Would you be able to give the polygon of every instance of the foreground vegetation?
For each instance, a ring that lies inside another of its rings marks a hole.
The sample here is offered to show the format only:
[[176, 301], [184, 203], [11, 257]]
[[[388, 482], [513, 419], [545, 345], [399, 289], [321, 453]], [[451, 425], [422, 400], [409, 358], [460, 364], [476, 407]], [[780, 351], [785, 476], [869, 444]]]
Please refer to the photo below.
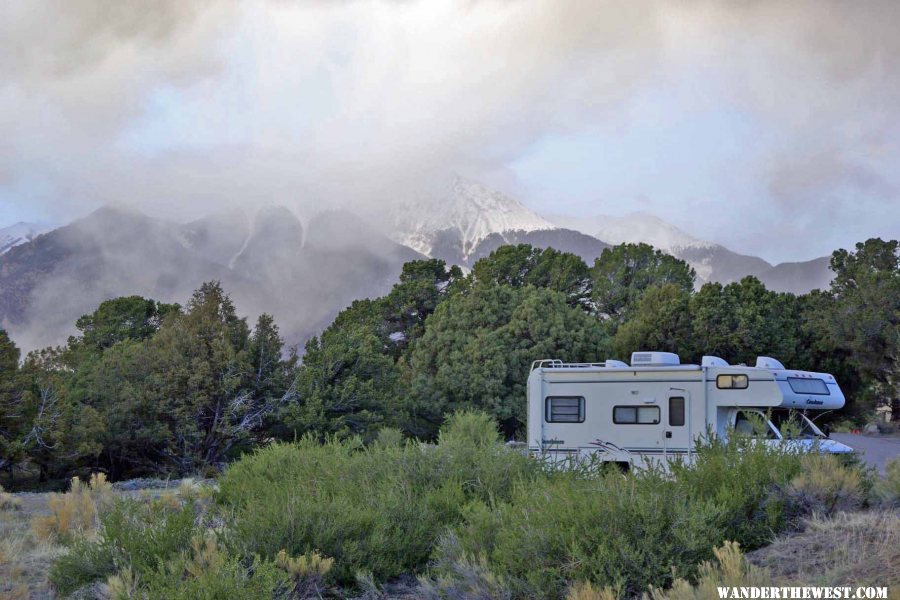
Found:
[[[651, 469], [624, 474], [587, 463], [565, 471], [524, 456], [501, 442], [493, 419], [485, 414], [463, 413], [450, 417], [434, 446], [404, 441], [397, 431], [386, 430], [369, 446], [357, 438], [320, 442], [310, 437], [288, 444], [276, 443], [234, 463], [213, 487], [192, 482], [149, 496], [120, 497], [100, 475], [51, 498], [46, 514], [33, 519], [27, 542], [4, 541], [4, 550], [13, 556], [41, 543], [54, 561], [48, 578], [63, 595], [78, 591], [79, 597], [136, 598], [303, 598], [336, 597], [385, 598], [615, 598], [651, 593], [655, 598], [683, 597], [722, 577], [816, 583], [825, 572], [786, 572], [777, 552], [754, 559], [768, 571], [747, 564], [740, 552], [766, 547], [780, 533], [803, 529], [778, 543], [798, 545], [798, 539], [813, 540], [832, 525], [852, 534], [845, 543], [833, 545], [846, 574], [864, 582], [885, 583], [867, 576], [895, 561], [900, 460], [893, 462], [886, 479], [831, 457], [789, 455], [741, 440], [704, 447], [694, 465], [676, 465], [670, 475]], [[856, 517], [854, 511], [881, 507], [869, 517]], [[860, 553], [865, 555], [869, 571], [859, 571]]]
[[606, 250], [591, 268], [575, 255], [521, 245], [503, 247], [476, 263], [468, 276], [436, 259], [405, 264], [399, 282], [383, 298], [355, 302], [305, 348], [302, 365], [294, 352], [286, 351], [273, 317], [261, 315], [252, 328], [237, 312], [225, 290], [215, 282], [204, 284], [183, 307], [135, 297], [111, 299], [77, 321], [78, 333], [64, 346], [31, 353], [22, 361], [14, 343], [0, 330], [0, 480], [7, 488], [64, 486], [71, 476], [103, 471], [112, 481], [139, 476], [213, 474], [243, 454], [274, 439], [289, 441], [311, 436], [319, 441], [359, 437], [367, 445], [387, 426], [410, 438], [434, 441], [447, 414], [472, 408], [490, 413], [508, 440], [520, 433], [525, 419], [524, 386], [531, 361], [545, 356], [580, 362], [627, 355], [635, 349], [673, 350], [692, 362], [711, 352], [733, 363], [752, 362], [758, 354], [774, 355], [792, 367], [834, 372], [849, 398], [848, 415], [861, 420], [875, 401], [896, 401], [900, 348], [900, 256], [897, 242], [873, 239], [831, 257], [835, 278], [830, 290], [799, 296], [770, 292], [752, 276], [728, 285], [706, 284], [696, 291], [694, 273], [686, 263], [642, 245], [623, 245]]

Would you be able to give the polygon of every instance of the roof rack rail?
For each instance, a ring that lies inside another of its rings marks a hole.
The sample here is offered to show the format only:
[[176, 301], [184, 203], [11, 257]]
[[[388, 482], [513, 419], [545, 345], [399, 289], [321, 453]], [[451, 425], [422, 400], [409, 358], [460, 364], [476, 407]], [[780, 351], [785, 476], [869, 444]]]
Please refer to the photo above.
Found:
[[585, 368], [600, 367], [602, 368], [606, 366], [606, 362], [590, 362], [568, 363], [564, 362], [560, 359], [542, 359], [533, 361], [531, 368], [532, 371], [537, 368]]
[[531, 367], [531, 371], [537, 368], [560, 368], [564, 364], [561, 359], [541, 359], [533, 361]]

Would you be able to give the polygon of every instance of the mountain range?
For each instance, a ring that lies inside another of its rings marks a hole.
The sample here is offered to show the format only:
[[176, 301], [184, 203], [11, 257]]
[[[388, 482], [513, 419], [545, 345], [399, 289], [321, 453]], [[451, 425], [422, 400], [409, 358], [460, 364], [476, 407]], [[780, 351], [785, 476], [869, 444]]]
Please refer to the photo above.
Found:
[[75, 320], [109, 297], [136, 294], [164, 301], [184, 303], [203, 281], [220, 280], [243, 314], [271, 313], [275, 316], [287, 341], [298, 344], [326, 326], [339, 310], [358, 298], [385, 294], [399, 277], [403, 263], [423, 256], [387, 238], [351, 213], [328, 211], [315, 216], [305, 227], [287, 208], [275, 207], [264, 209], [249, 219], [238, 213], [213, 216], [182, 225], [121, 207], [105, 207], [79, 220], [10, 249], [0, 257], [0, 323], [22, 347], [31, 349], [62, 342], [72, 333]]
[[822, 257], [808, 261], [773, 265], [758, 257], [737, 253], [720, 244], [698, 239], [655, 216], [642, 212], [635, 212], [624, 216], [599, 215], [586, 218], [578, 218], [559, 216], [551, 219], [560, 226], [570, 226], [612, 244], [644, 242], [685, 261], [693, 267], [696, 273], [698, 286], [708, 282], [730, 283], [749, 275], [757, 276], [770, 290], [800, 294], [813, 290], [827, 288], [833, 276], [829, 268], [830, 257]]
[[407, 202], [399, 202], [376, 216], [345, 211], [323, 211], [303, 223], [289, 209], [273, 205], [252, 214], [241, 211], [216, 214], [184, 224], [153, 217], [129, 208], [109, 206], [62, 227], [44, 232], [40, 227], [22, 223], [0, 230], [0, 323], [22, 347], [30, 349], [63, 342], [78, 318], [109, 297], [136, 294], [169, 302], [184, 302], [203, 281], [220, 280], [243, 314], [273, 313], [290, 344], [300, 343], [326, 326], [340, 310], [356, 299], [384, 294], [395, 283], [404, 262], [429, 256], [468, 268], [501, 245], [523, 243], [573, 252], [590, 264], [611, 244], [643, 241], [686, 261], [696, 269], [699, 284], [708, 281], [731, 282], [749, 274], [759, 277], [770, 289], [800, 293], [827, 286], [831, 278], [827, 257], [805, 262], [772, 265], [760, 258], [738, 254], [718, 244], [699, 240], [652, 215], [637, 212], [623, 217], [593, 216], [586, 218], [542, 217], [509, 196], [455, 176], [431, 193]]

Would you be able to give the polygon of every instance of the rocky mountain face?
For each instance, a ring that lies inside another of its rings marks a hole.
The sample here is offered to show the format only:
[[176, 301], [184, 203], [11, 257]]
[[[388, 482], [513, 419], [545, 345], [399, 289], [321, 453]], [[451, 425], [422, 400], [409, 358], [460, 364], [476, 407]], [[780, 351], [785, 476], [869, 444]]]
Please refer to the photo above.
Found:
[[528, 209], [516, 200], [482, 185], [454, 175], [436, 190], [396, 204], [388, 210], [388, 232], [394, 240], [423, 254], [444, 259], [457, 264], [465, 264], [480, 243], [491, 234], [513, 231], [529, 232], [556, 228], [553, 224]]
[[185, 302], [203, 281], [221, 280], [243, 314], [273, 313], [290, 343], [300, 343], [326, 326], [338, 311], [356, 299], [385, 294], [396, 280], [404, 262], [429, 255], [466, 268], [504, 244], [526, 244], [572, 252], [591, 264], [610, 244], [645, 242], [690, 263], [698, 274], [698, 285], [708, 281], [728, 283], [753, 274], [773, 290], [800, 293], [828, 286], [831, 278], [827, 257], [805, 262], [772, 265], [758, 257], [738, 254], [719, 244], [700, 240], [652, 215], [636, 213], [622, 217], [541, 217], [507, 196], [454, 175], [434, 192], [363, 217], [346, 211], [322, 211], [304, 225], [287, 208], [272, 206], [251, 214], [239, 211], [217, 214], [182, 225], [123, 208], [107, 207], [64, 227], [37, 236], [39, 229], [23, 224], [0, 230], [0, 327], [8, 329], [22, 346], [30, 349], [64, 341], [78, 317], [94, 309], [102, 300], [121, 295], [137, 294], [168, 302]]
[[284, 208], [265, 209], [251, 219], [223, 214], [184, 225], [156, 219], [132, 210], [109, 207], [11, 249], [0, 257], [0, 322], [25, 349], [60, 343], [73, 331], [74, 321], [109, 297], [136, 294], [168, 302], [185, 302], [203, 281], [221, 280], [242, 313], [252, 315], [267, 312], [274, 314], [287, 340], [300, 343], [326, 325], [338, 311], [358, 298], [386, 293], [398, 277], [403, 263], [422, 256], [393, 242], [365, 224], [358, 217], [344, 213], [323, 213], [310, 222], [306, 232], [294, 215]]

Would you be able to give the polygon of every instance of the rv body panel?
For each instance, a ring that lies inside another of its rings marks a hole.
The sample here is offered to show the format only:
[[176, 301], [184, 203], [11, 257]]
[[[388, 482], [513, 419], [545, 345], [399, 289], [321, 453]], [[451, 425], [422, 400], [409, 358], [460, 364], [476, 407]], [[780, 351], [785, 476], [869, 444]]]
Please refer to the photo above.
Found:
[[[679, 457], [690, 459], [698, 441], [710, 432], [724, 438], [737, 425], [756, 418], [747, 415], [761, 415], [764, 420], [766, 409], [792, 405], [799, 393], [789, 386], [788, 372], [793, 378], [820, 379], [826, 384], [831, 404], [843, 397], [833, 378], [826, 374], [813, 374], [819, 377], [800, 377], [801, 372], [787, 371], [779, 378], [778, 370], [743, 366], [730, 366], [722, 361], [709, 361], [709, 366], [681, 365], [675, 364], [630, 367], [618, 361], [585, 365], [567, 365], [557, 361], [541, 361], [533, 368], [528, 381], [528, 447], [531, 452], [560, 457], [595, 455], [606, 461], [630, 463], [653, 462]], [[805, 393], [816, 392], [823, 396], [821, 383], [794, 383], [795, 387]], [[672, 355], [657, 353], [651, 357], [645, 354], [646, 360], [671, 360]], [[780, 435], [773, 426], [772, 438], [780, 440]]]

